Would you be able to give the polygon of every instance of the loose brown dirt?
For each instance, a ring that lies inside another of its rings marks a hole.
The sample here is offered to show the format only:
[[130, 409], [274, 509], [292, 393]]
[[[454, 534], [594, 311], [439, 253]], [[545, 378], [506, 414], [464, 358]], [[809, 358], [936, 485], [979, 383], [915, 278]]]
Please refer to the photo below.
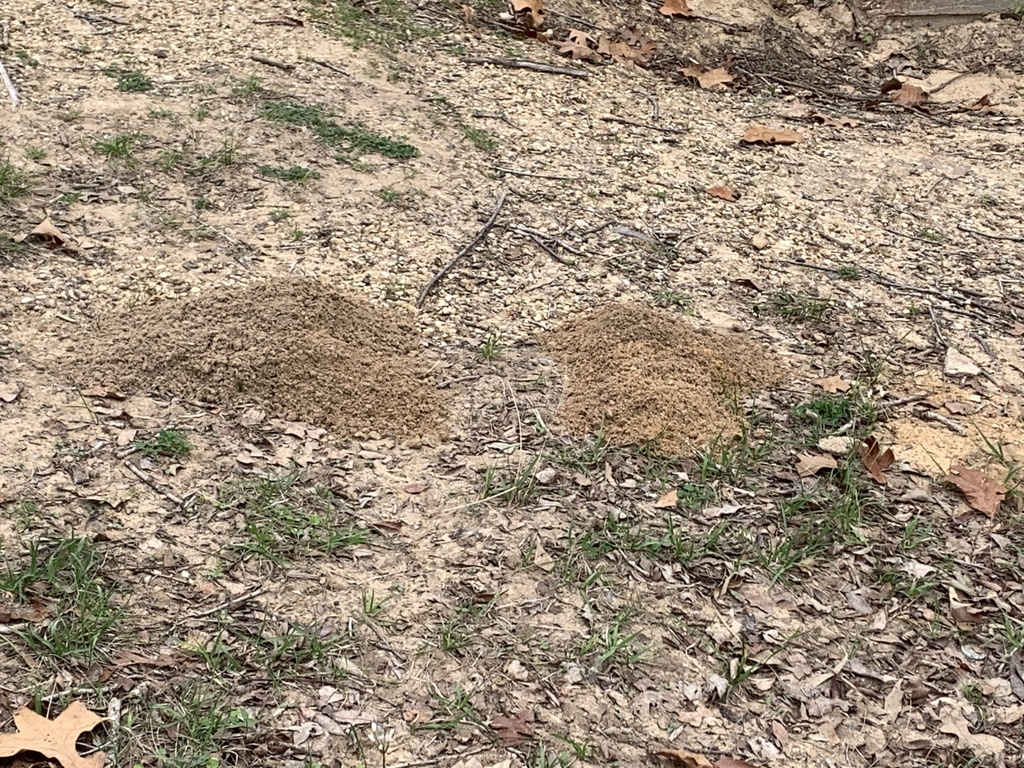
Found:
[[64, 359], [66, 374], [79, 386], [99, 385], [132, 393], [156, 391], [227, 406], [254, 401], [289, 419], [324, 425], [345, 436], [370, 430], [406, 437], [419, 437], [442, 429], [442, 409], [436, 389], [425, 380], [423, 368], [411, 355], [419, 346], [413, 317], [402, 310], [380, 308], [311, 279], [287, 278], [248, 286], [209, 291], [183, 300], [165, 300], [102, 320], [89, 334], [76, 340], [73, 353]]
[[679, 316], [631, 303], [603, 306], [561, 328], [549, 338], [549, 346], [566, 371], [566, 395], [561, 412], [561, 425], [580, 436], [602, 433], [615, 445], [634, 445], [653, 442], [664, 452], [690, 454], [702, 444], [720, 435], [731, 438], [739, 429], [741, 421], [733, 405], [752, 388], [765, 386], [779, 379], [779, 367], [768, 350], [751, 344], [747, 337], [730, 337], [719, 331], [698, 329]]

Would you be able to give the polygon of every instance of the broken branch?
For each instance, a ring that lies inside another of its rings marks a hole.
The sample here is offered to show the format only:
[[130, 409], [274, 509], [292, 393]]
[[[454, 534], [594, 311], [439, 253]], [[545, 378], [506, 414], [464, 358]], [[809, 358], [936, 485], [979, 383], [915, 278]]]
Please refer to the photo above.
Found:
[[550, 65], [525, 59], [494, 57], [463, 57], [462, 62], [476, 64], [490, 64], [503, 67], [525, 69], [542, 73], [563, 75], [581, 78], [588, 78], [589, 74], [579, 69]]

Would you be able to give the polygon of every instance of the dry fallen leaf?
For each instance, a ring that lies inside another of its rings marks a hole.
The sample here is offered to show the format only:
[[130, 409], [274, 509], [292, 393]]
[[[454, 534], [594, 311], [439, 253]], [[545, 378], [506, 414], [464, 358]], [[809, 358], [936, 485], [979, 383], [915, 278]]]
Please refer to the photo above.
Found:
[[526, 708], [514, 717], [494, 717], [491, 724], [499, 739], [505, 746], [511, 746], [531, 740], [534, 734], [534, 714], [532, 710]]
[[728, 186], [720, 185], [715, 185], [707, 189], [706, 193], [710, 195], [733, 203], [739, 199], [739, 195], [736, 189]]
[[68, 236], [58, 230], [49, 217], [47, 217], [28, 234], [20, 234], [14, 238], [14, 242], [22, 242], [31, 237], [39, 240], [54, 249], [59, 248], [72, 253], [77, 253], [80, 249], [76, 242]]
[[815, 456], [806, 454], [800, 454], [796, 467], [798, 474], [802, 477], [808, 477], [813, 475], [824, 469], [835, 469], [839, 466], [836, 461], [832, 456], [826, 455]]
[[658, 12], [666, 16], [677, 16], [688, 17], [692, 16], [692, 12], [689, 8], [686, 0], [665, 0]]
[[838, 376], [831, 376], [829, 377], [821, 378], [813, 381], [812, 383], [818, 386], [828, 393], [831, 394], [846, 392], [851, 389], [851, 384]]
[[404, 486], [403, 490], [407, 493], [414, 495], [419, 494], [427, 490], [430, 486], [428, 482], [421, 481], [411, 483]]
[[970, 605], [959, 600], [958, 596], [953, 588], [949, 586], [948, 593], [950, 608], [950, 616], [957, 624], [964, 625], [979, 624], [985, 620], [985, 615], [984, 611], [977, 610]]
[[756, 768], [754, 765], [744, 760], [725, 756], [721, 756], [714, 764], [714, 768]]
[[983, 513], [992, 518], [997, 515], [1001, 504], [1006, 495], [1007, 489], [1001, 482], [991, 477], [982, 471], [973, 469], [960, 465], [951, 466], [949, 473], [943, 478], [958, 487], [964, 495], [969, 505], [974, 509]]
[[661, 496], [654, 504], [654, 508], [659, 509], [673, 509], [677, 506], [678, 498], [677, 489], [672, 489]]
[[755, 124], [748, 128], [740, 142], [744, 144], [759, 144], [769, 146], [778, 144], [787, 145], [803, 142], [803, 136], [798, 132], [787, 129], [772, 129], [762, 125]]
[[513, 9], [517, 14], [525, 12], [524, 16], [529, 22], [533, 29], [539, 29], [543, 24], [545, 12], [542, 0], [511, 0], [511, 4]]
[[894, 455], [891, 449], [882, 450], [880, 445], [875, 437], [869, 436], [857, 450], [870, 477], [880, 484], [886, 484], [887, 480], [884, 473], [894, 462]]
[[[599, 54], [609, 56], [618, 63], [626, 65], [647, 66], [650, 55], [657, 48], [654, 44], [644, 39], [635, 47], [628, 41], [613, 41], [608, 37], [603, 35], [599, 38], [597, 51]], [[623, 36], [630, 39], [640, 39], [635, 35], [630, 35], [628, 30]]]
[[913, 107], [919, 107], [927, 98], [927, 93], [920, 87], [904, 84], [901, 89], [890, 94], [890, 98], [896, 103], [904, 106]]
[[23, 706], [13, 716], [17, 732], [0, 734], [0, 757], [11, 757], [22, 752], [35, 752], [60, 763], [63, 768], [103, 768], [106, 754], [98, 751], [85, 758], [77, 753], [76, 742], [82, 734], [90, 731], [105, 719], [88, 710], [80, 701], [73, 701], [55, 720], [50, 720]]
[[681, 69], [681, 73], [689, 77], [696, 79], [702, 89], [710, 89], [723, 90], [727, 84], [734, 81], [734, 77], [723, 67], [707, 70], [697, 66], [691, 66]]
[[681, 750], [657, 750], [655, 755], [669, 759], [674, 764], [683, 768], [714, 768], [714, 766], [707, 758], [702, 755]]
[[13, 402], [19, 397], [23, 390], [23, 385], [16, 383], [10, 383], [8, 384], [0, 384], [0, 401], [7, 403]]
[[598, 53], [589, 47], [589, 43], [596, 42], [585, 32], [578, 30], [571, 30], [568, 35], [566, 40], [560, 45], [559, 52], [565, 54], [569, 54], [574, 60], [593, 60]]

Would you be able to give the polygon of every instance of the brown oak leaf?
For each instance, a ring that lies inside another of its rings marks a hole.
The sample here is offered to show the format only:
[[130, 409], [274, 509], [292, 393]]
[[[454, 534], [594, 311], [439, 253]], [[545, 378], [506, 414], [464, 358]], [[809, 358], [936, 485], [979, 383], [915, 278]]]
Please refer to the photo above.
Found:
[[769, 146], [778, 144], [787, 145], [802, 142], [804, 137], [798, 132], [788, 129], [772, 129], [762, 125], [755, 124], [748, 128], [740, 142], [744, 144], [757, 144]]
[[11, 757], [23, 752], [34, 752], [56, 761], [64, 768], [103, 768], [106, 754], [98, 751], [84, 758], [77, 751], [76, 742], [83, 733], [90, 731], [105, 719], [88, 710], [80, 701], [73, 701], [55, 720], [50, 720], [25, 707], [15, 712], [13, 717], [17, 732], [0, 734], [0, 757]]
[[1007, 490], [1003, 483], [991, 477], [983, 471], [973, 469], [960, 465], [951, 466], [949, 473], [943, 478], [959, 488], [972, 508], [994, 518], [998, 513], [1001, 503], [1006, 496]]
[[596, 57], [596, 53], [588, 44], [596, 42], [585, 32], [578, 30], [571, 30], [568, 35], [566, 40], [560, 45], [559, 52], [563, 54], [569, 54], [574, 60], [591, 60]]
[[882, 450], [880, 444], [874, 436], [869, 436], [857, 449], [864, 465], [870, 477], [878, 483], [883, 485], [887, 483], [884, 472], [891, 467], [895, 459], [891, 449]]
[[675, 16], [688, 17], [692, 16], [692, 12], [689, 8], [686, 0], [665, 0], [659, 11], [662, 14], [670, 17]]
[[927, 99], [929, 94], [921, 88], [910, 84], [902, 82], [895, 78], [892, 78], [884, 83], [881, 88], [881, 92], [888, 95], [889, 99], [895, 103], [904, 106], [914, 108], [920, 108]]

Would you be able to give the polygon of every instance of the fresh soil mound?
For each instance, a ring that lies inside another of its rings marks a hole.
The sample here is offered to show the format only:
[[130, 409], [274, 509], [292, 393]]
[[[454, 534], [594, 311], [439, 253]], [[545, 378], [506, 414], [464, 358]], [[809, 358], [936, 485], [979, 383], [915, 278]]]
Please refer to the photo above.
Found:
[[729, 407], [737, 395], [768, 385], [779, 378], [781, 368], [767, 349], [722, 333], [700, 330], [674, 315], [633, 304], [618, 304], [601, 307], [551, 333], [548, 348], [565, 369], [567, 389], [560, 416], [563, 426], [578, 434], [602, 432], [611, 443], [626, 445], [655, 441], [663, 451], [684, 453], [719, 435], [735, 433], [740, 423]]
[[367, 429], [397, 436], [417, 436], [438, 431], [442, 421], [439, 398], [411, 355], [418, 345], [413, 318], [376, 307], [311, 279], [289, 278], [236, 288], [212, 289], [196, 297], [162, 302], [103, 320], [93, 334], [77, 343], [67, 372], [76, 383], [109, 387], [129, 391], [159, 391], [226, 405], [255, 402], [290, 419], [320, 424], [344, 435]]

